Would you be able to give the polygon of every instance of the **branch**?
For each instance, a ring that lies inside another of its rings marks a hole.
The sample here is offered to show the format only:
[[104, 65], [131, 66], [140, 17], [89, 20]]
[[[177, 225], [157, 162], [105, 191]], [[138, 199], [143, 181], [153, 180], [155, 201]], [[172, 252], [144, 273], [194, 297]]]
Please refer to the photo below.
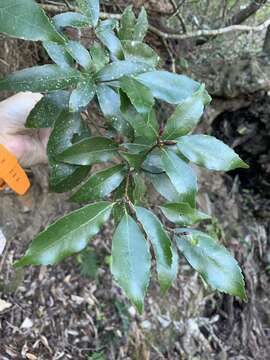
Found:
[[[164, 32], [157, 28], [151, 25], [149, 26], [149, 30], [153, 33], [162, 38], [168, 40], [168, 39], [183, 40], [195, 38], [200, 37], [212, 37], [229, 33], [234, 32], [260, 32], [266, 29], [270, 24], [270, 18], [263, 23], [257, 26], [239, 25], [233, 25], [217, 29], [209, 30], [199, 30], [199, 31], [182, 34], [176, 33], [170, 33]], [[46, 11], [54, 13], [58, 13], [67, 9], [65, 5], [42, 5], [41, 3], [41, 7]], [[121, 19], [121, 14], [112, 14], [104, 12], [101, 12], [100, 17], [103, 19]], [[71, 7], [71, 11], [78, 11], [77, 7]]]
[[252, 1], [248, 6], [244, 8], [234, 15], [233, 15], [231, 19], [230, 19], [226, 22], [226, 26], [228, 26], [240, 24], [242, 23], [248, 18], [258, 11], [266, 2], [266, 0], [254, 0], [256, 1]]
[[219, 35], [221, 35], [233, 32], [258, 32], [262, 31], [267, 28], [270, 24], [270, 19], [268, 19], [268, 20], [261, 24], [257, 26], [240, 25], [236, 25], [228, 26], [223, 28], [211, 30], [201, 30], [194, 32], [183, 34], [173, 34], [165, 33], [156, 28], [152, 26], [150, 26], [150, 30], [154, 33], [163, 38], [168, 39], [184, 40], [199, 37], [211, 37]]

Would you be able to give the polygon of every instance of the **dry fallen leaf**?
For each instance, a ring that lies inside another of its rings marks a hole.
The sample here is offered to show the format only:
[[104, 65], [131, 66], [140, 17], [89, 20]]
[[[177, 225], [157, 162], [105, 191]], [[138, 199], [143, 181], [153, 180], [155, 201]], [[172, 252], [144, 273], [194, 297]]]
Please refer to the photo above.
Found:
[[33, 325], [33, 321], [31, 319], [27, 318], [26, 317], [20, 327], [23, 329], [30, 329]]
[[0, 313], [6, 310], [12, 306], [12, 304], [1, 299], [0, 300]]
[[6, 239], [2, 231], [1, 230], [0, 228], [0, 256], [3, 252], [6, 244]]

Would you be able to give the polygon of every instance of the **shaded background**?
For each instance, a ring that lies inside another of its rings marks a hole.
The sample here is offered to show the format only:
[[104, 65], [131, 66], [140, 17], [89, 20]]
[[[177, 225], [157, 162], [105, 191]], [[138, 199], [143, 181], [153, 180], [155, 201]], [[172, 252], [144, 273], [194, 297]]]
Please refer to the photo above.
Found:
[[[107, 263], [110, 252], [111, 225], [107, 225], [83, 255], [68, 259], [56, 267], [32, 267], [17, 273], [12, 267], [13, 261], [22, 255], [33, 236], [59, 216], [71, 210], [73, 206], [66, 202], [67, 196], [47, 193], [47, 167], [36, 167], [29, 172], [33, 185], [29, 194], [20, 198], [9, 192], [0, 193], [0, 226], [7, 236], [7, 246], [0, 260], [0, 359], [45, 359], [133, 359], [137, 360], [176, 359], [238, 359], [269, 359], [270, 341], [270, 314], [269, 281], [270, 262], [269, 241], [270, 177], [270, 120], [270, 28], [265, 27], [262, 31], [241, 32], [236, 29], [229, 33], [209, 37], [196, 35], [199, 30], [216, 30], [226, 27], [244, 24], [254, 27], [270, 18], [270, 3], [266, 1], [231, 0], [175, 1], [126, 1], [102, 1], [102, 10], [108, 14], [122, 12], [126, 5], [133, 3], [136, 13], [143, 4], [148, 11], [153, 31], [148, 34], [147, 41], [164, 59], [163, 66], [169, 70], [187, 74], [195, 79], [205, 82], [213, 100], [196, 132], [204, 132], [218, 137], [234, 148], [250, 166], [250, 170], [238, 170], [225, 174], [198, 170], [200, 177], [199, 206], [214, 217], [205, 227], [234, 253], [244, 272], [249, 300], [245, 303], [231, 297], [211, 291], [191, 269], [185, 261], [181, 259], [179, 275], [172, 288], [166, 296], [162, 296], [156, 282], [151, 283], [143, 316], [138, 316], [133, 308], [112, 281]], [[49, 61], [39, 44], [10, 39], [0, 35], [0, 77], [12, 71]], [[64, 1], [40, 1], [51, 16], [67, 7]], [[165, 119], [170, 109], [165, 106], [160, 110]], [[99, 115], [93, 108], [93, 118], [98, 119]], [[0, 93], [1, 100], [10, 94]], [[156, 194], [151, 194], [154, 202], [158, 200]], [[187, 33], [187, 39], [176, 38]]]

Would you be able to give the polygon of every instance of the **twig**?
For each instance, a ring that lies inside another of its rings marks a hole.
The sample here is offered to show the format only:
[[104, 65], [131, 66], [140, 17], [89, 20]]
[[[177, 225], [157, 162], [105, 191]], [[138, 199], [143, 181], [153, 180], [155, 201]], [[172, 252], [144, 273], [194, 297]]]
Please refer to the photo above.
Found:
[[[242, 25], [233, 25], [217, 29], [209, 30], [199, 30], [195, 32], [185, 33], [186, 34], [170, 33], [164, 32], [157, 28], [151, 25], [149, 26], [149, 30], [160, 37], [166, 39], [184, 40], [199, 37], [212, 37], [229, 33], [234, 32], [260, 32], [266, 29], [270, 24], [270, 18], [261, 24], [256, 26]], [[42, 5], [41, 3], [42, 8], [46, 11], [57, 13], [61, 11], [62, 8], [63, 12], [66, 8], [65, 4], [57, 6], [53, 5]], [[121, 14], [114, 14], [103, 12], [102, 11], [100, 15], [102, 19], [121, 19]], [[72, 7], [72, 11], [76, 11], [79, 10], [75, 7]]]
[[170, 0], [170, 2], [172, 5], [174, 9], [174, 13], [169, 17], [169, 20], [175, 16], [178, 18], [181, 24], [183, 32], [186, 33], [187, 31], [187, 29], [183, 18], [181, 14], [180, 13], [180, 7], [183, 5], [184, 1], [182, 1], [177, 7], [175, 0]]

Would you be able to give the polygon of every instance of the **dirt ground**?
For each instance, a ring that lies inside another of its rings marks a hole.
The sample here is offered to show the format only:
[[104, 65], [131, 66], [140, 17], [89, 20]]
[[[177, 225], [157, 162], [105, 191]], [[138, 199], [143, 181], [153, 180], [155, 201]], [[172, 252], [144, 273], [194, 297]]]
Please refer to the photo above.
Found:
[[[200, 169], [200, 183], [199, 206], [214, 217], [206, 226], [207, 230], [220, 239], [236, 256], [244, 272], [249, 301], [245, 303], [231, 297], [211, 291], [181, 258], [178, 278], [167, 295], [162, 296], [155, 282], [151, 283], [146, 302], [144, 314], [139, 317], [112, 280], [106, 260], [110, 252], [111, 225], [109, 223], [90, 245], [97, 252], [99, 266], [95, 279], [83, 276], [77, 258], [72, 258], [55, 267], [30, 267], [21, 272], [15, 272], [12, 266], [13, 261], [22, 255], [33, 236], [56, 218], [71, 210], [72, 206], [65, 201], [67, 196], [47, 193], [47, 167], [33, 169], [30, 175], [33, 185], [29, 194], [24, 197], [18, 197], [9, 192], [0, 194], [0, 226], [6, 232], [8, 242], [0, 261], [0, 360], [15, 359], [45, 360], [68, 359], [110, 359], [154, 360], [159, 359], [214, 360], [261, 360], [269, 358], [270, 344], [270, 296], [269, 277], [270, 263], [269, 240], [269, 212], [270, 206], [269, 183], [269, 117], [270, 113], [269, 98], [265, 95], [258, 98], [251, 107], [234, 113], [225, 113], [219, 116], [208, 130], [234, 147], [251, 166], [251, 170], [236, 172], [230, 174], [208, 173]], [[21, 46], [19, 41], [0, 39], [0, 76], [10, 71], [39, 61], [39, 49], [29, 46], [24, 56], [17, 56]]]

